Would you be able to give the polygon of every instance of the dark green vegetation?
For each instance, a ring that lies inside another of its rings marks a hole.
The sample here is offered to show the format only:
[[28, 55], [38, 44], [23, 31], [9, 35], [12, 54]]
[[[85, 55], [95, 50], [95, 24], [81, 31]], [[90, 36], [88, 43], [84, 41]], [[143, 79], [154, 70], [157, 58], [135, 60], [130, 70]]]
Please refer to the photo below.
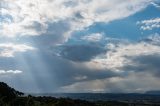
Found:
[[31, 96], [32, 95], [24, 96], [25, 95], [21, 92], [17, 91], [13, 88], [10, 87], [6, 84], [2, 82], [0, 82], [0, 106], [117, 106], [117, 104], [119, 104], [118, 106], [127, 106], [123, 103], [113, 102], [104, 103], [106, 102], [91, 102], [83, 100], [75, 100], [68, 98], [61, 98], [47, 97], [43, 96], [42, 98], [41, 96], [37, 97]]
[[[42, 96], [44, 97], [38, 96], [40, 97], [35, 97], [30, 95], [28, 96], [22, 96], [25, 95], [21, 92], [17, 91], [14, 89], [10, 87], [6, 84], [2, 82], [0, 82], [0, 106], [112, 106], [112, 104], [116, 104], [114, 103], [110, 103], [107, 105], [105, 104], [107, 103], [102, 103], [102, 104], [99, 102], [96, 103], [83, 100], [75, 100], [68, 98], [60, 98], [48, 97]], [[124, 105], [118, 105], [121, 106], [126, 106]]]
[[[124, 101], [123, 102], [115, 101], [89, 101], [76, 99], [64, 98], [58, 98], [47, 96], [30, 96], [32, 95], [24, 96], [25, 95], [21, 92], [17, 91], [14, 89], [10, 87], [6, 84], [2, 82], [0, 82], [0, 106], [143, 106], [142, 104], [136, 103], [132, 103]], [[159, 104], [153, 105], [154, 104], [149, 104], [144, 106], [160, 106]]]

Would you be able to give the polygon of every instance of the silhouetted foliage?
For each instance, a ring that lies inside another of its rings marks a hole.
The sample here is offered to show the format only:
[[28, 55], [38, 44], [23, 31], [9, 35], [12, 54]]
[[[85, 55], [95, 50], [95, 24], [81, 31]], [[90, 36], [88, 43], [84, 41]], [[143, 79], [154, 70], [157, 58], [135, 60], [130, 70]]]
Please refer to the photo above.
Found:
[[[10, 87], [6, 84], [2, 82], [0, 82], [0, 106], [130, 106], [130, 104], [126, 102], [112, 101], [93, 101], [91, 102], [83, 100], [75, 100], [68, 98], [60, 98], [41, 96], [37, 97], [29, 95], [27, 96], [20, 96], [24, 94], [23, 93], [16, 90]], [[156, 104], [158, 105], [144, 105], [147, 106], [160, 106], [160, 105]], [[135, 105], [135, 103], [134, 102], [134, 106], [143, 106], [141, 105]]]
[[15, 97], [19, 96], [23, 95], [23, 93], [15, 90], [14, 88], [9, 87], [6, 83], [2, 82], [0, 82], [0, 96], [2, 100], [3, 98], [3, 101], [7, 101], [5, 102], [12, 101], [10, 100], [17, 98]]

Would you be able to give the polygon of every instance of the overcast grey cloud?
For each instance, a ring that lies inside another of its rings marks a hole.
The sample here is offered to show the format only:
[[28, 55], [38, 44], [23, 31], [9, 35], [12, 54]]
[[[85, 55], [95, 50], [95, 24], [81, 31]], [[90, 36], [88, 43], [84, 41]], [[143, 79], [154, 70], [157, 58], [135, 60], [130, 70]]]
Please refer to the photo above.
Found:
[[105, 53], [106, 50], [104, 50], [106, 49], [100, 46], [101, 45], [91, 44], [82, 45], [84, 44], [80, 45], [65, 45], [61, 47], [63, 49], [61, 50], [59, 55], [64, 58], [75, 61], [80, 61], [78, 62], [85, 61], [89, 61], [98, 55]]
[[142, 55], [135, 57], [130, 57], [132, 60], [136, 65], [129, 65], [127, 66], [126, 64], [126, 67], [123, 67], [123, 70], [132, 71], [134, 71], [138, 73], [139, 72], [144, 72], [149, 73], [157, 77], [159, 77], [160, 73], [159, 69], [160, 61], [160, 55], [158, 54], [154, 54], [152, 55]]

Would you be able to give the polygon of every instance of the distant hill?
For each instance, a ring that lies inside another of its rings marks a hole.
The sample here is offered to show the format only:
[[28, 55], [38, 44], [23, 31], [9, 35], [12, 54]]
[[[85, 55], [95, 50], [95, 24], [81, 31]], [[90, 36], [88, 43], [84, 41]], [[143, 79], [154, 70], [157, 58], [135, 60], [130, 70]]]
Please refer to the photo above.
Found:
[[149, 94], [160, 95], [160, 90], [155, 90], [157, 91], [147, 91], [146, 94]]

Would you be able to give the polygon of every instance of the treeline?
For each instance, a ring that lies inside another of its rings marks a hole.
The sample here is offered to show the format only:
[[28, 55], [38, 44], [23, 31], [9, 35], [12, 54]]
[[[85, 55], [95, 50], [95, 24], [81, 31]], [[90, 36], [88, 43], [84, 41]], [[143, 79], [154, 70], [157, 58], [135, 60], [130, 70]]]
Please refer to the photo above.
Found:
[[35, 97], [30, 95], [28, 96], [23, 96], [25, 95], [21, 92], [17, 91], [13, 88], [10, 87], [6, 84], [2, 82], [0, 82], [0, 106], [127, 106], [127, 104], [119, 102], [91, 102], [83, 100], [75, 100], [68, 98], [60, 98], [48, 97], [42, 96], [44, 97], [38, 96], [40, 97]]
[[95, 102], [91, 102], [83, 100], [75, 100], [68, 98], [62, 98], [46, 97], [39, 97], [28, 96], [24, 97], [17, 97], [12, 100], [8, 101], [7, 102], [2, 100], [2, 99], [1, 97], [0, 106], [127, 106], [129, 105], [124, 103], [118, 102], [101, 102], [103, 101]]

